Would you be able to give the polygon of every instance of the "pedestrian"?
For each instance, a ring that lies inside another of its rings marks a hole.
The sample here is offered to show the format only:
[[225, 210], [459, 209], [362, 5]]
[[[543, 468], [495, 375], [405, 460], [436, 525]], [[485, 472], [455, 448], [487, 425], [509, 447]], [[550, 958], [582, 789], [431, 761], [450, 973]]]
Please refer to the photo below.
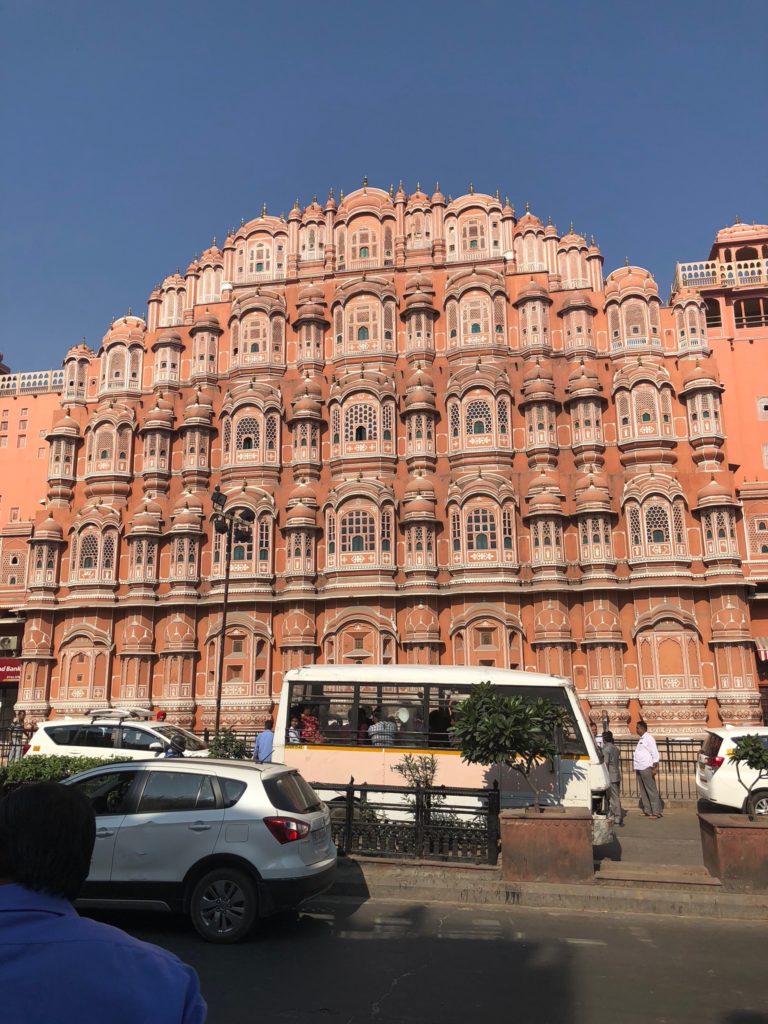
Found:
[[176, 758], [185, 756], [186, 742], [183, 736], [179, 735], [173, 735], [170, 741], [169, 747], [165, 750], [164, 755], [165, 758]]
[[636, 725], [636, 732], [639, 738], [635, 749], [633, 761], [638, 783], [641, 806], [644, 814], [651, 818], [657, 819], [662, 817], [662, 805], [656, 781], [659, 761], [658, 749], [655, 741], [648, 731], [647, 724], [641, 720]]
[[620, 752], [614, 741], [613, 732], [606, 729], [602, 734], [602, 746], [603, 760], [608, 773], [610, 785], [608, 792], [609, 796], [609, 811], [617, 825], [623, 826], [623, 811], [620, 800], [621, 780]]
[[26, 711], [22, 709], [17, 712], [10, 726], [10, 736], [9, 763], [18, 761], [22, 759], [24, 751], [24, 745], [31, 735], [31, 731], [26, 724]]
[[112, 1024], [169, 1024], [203, 1024], [207, 1013], [195, 971], [163, 948], [140, 941], [110, 925], [80, 917], [72, 904], [88, 874], [95, 838], [95, 816], [90, 802], [77, 789], [52, 782], [21, 786], [0, 800], [0, 990], [2, 994], [2, 1019], [10, 1024], [80, 1024], [84, 1021], [108, 1021]]
[[262, 732], [258, 734], [254, 747], [253, 758], [254, 762], [263, 764], [271, 762], [274, 742], [273, 722], [273, 718], [267, 718], [264, 723], [264, 728]]
[[167, 713], [164, 709], [157, 710], [156, 719], [159, 722], [165, 722], [167, 717]]

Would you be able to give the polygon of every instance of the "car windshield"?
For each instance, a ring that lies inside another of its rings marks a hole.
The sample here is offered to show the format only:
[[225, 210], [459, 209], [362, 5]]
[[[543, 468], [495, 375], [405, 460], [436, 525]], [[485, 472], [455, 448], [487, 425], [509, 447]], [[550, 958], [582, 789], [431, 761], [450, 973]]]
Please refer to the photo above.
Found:
[[165, 723], [161, 724], [151, 723], [154, 730], [170, 740], [176, 737], [183, 738], [187, 750], [195, 750], [197, 751], [206, 749], [206, 745], [203, 740], [187, 730], [174, 725]]

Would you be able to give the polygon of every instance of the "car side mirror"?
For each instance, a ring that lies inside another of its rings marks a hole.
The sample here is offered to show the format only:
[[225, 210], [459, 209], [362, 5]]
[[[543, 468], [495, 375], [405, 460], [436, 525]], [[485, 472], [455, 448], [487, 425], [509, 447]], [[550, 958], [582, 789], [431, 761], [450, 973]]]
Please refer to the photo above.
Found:
[[154, 742], [149, 745], [149, 750], [153, 751], [156, 755], [162, 752], [164, 748], [162, 743], [158, 742]]

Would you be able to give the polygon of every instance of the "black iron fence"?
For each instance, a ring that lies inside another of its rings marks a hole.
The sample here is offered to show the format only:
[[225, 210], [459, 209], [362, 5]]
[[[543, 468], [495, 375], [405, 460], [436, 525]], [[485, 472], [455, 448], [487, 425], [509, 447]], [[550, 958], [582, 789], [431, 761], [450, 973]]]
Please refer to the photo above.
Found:
[[334, 842], [341, 853], [368, 856], [476, 863], [496, 864], [499, 853], [499, 822], [500, 800], [498, 786], [491, 789], [471, 789], [442, 787], [418, 788], [360, 785], [351, 780], [349, 784], [312, 783], [313, 787], [329, 805]]
[[[693, 738], [657, 738], [656, 741], [660, 756], [659, 769], [656, 779], [660, 794], [664, 800], [696, 800], [697, 796], [695, 783], [701, 740]], [[622, 777], [622, 797], [639, 797], [637, 779], [633, 765], [633, 753], [638, 741], [629, 739], [617, 739], [616, 744], [620, 750]]]

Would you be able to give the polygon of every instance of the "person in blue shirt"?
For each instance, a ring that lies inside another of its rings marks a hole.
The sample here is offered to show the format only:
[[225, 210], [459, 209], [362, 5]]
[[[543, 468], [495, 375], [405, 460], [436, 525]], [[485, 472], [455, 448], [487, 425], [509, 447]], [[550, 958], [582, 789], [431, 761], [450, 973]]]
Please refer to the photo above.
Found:
[[271, 763], [274, 741], [273, 724], [273, 718], [266, 718], [264, 725], [264, 730], [257, 736], [254, 748], [253, 760], [258, 763]]
[[169, 747], [165, 751], [163, 757], [168, 758], [185, 757], [186, 743], [183, 736], [175, 735], [171, 739]]
[[0, 1015], [6, 1024], [154, 1024], [205, 1024], [206, 1010], [195, 971], [166, 950], [136, 939], [114, 927], [80, 917], [72, 904], [88, 874], [95, 837], [95, 817], [89, 800], [74, 788], [53, 783], [23, 786], [0, 799], [0, 990], [2, 997]]

